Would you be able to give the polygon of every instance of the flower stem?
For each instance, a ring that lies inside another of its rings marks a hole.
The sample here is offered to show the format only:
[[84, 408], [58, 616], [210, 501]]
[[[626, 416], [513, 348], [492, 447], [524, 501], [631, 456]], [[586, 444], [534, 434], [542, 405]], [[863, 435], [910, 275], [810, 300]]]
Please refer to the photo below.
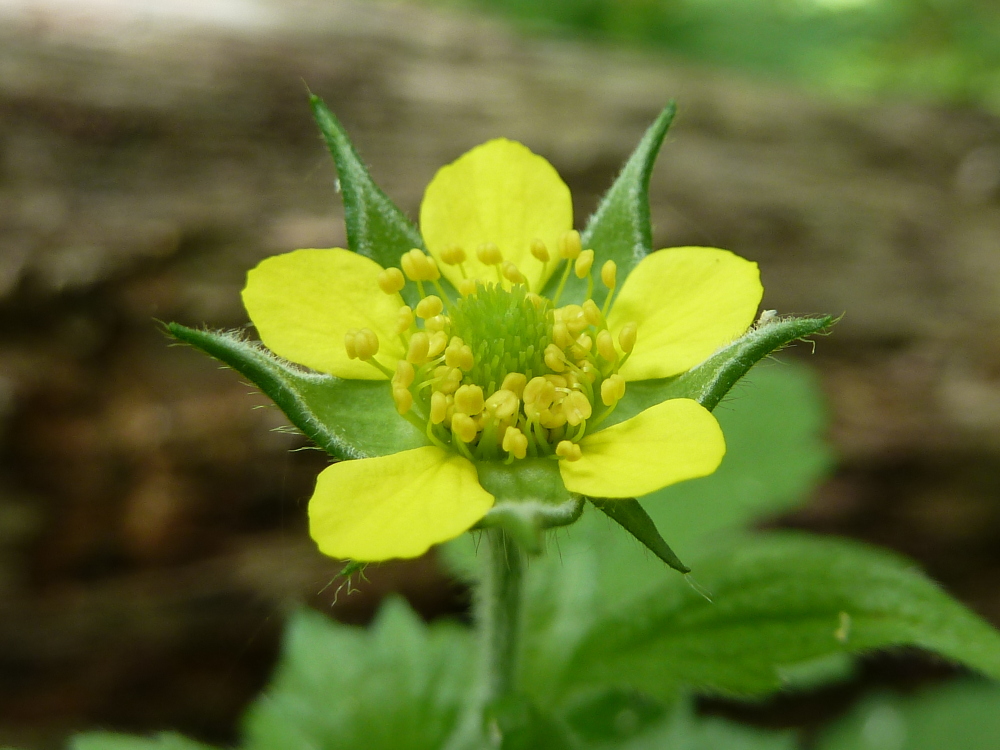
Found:
[[502, 529], [490, 528], [485, 531], [480, 553], [483, 559], [482, 574], [476, 602], [476, 617], [481, 639], [481, 662], [484, 705], [488, 705], [516, 691], [517, 661], [519, 642], [523, 562], [517, 543]]

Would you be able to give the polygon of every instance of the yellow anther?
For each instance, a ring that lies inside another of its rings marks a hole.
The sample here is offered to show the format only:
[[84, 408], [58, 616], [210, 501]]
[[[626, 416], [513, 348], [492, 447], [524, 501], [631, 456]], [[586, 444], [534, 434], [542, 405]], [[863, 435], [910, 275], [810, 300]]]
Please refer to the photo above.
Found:
[[535, 407], [539, 410], [547, 409], [551, 404], [555, 396], [555, 388], [553, 384], [543, 376], [536, 376], [529, 381], [525, 386], [522, 393], [522, 397], [526, 408], [530, 406]]
[[605, 329], [598, 332], [596, 342], [598, 354], [605, 360], [610, 363], [617, 361], [617, 353], [614, 346], [613, 337], [609, 331]]
[[475, 294], [477, 290], [477, 281], [471, 278], [467, 278], [461, 280], [458, 284], [458, 290], [462, 297], [466, 297]]
[[569, 384], [565, 376], [558, 374], [554, 374], [550, 373], [543, 376], [546, 380], [552, 384], [555, 389], [567, 389]]
[[605, 406], [612, 406], [624, 396], [626, 385], [624, 378], [616, 373], [610, 376], [601, 383], [601, 398]]
[[461, 339], [457, 337], [453, 337], [445, 351], [445, 358], [446, 364], [452, 367], [460, 368], [465, 371], [469, 371], [473, 368], [475, 363], [473, 353], [471, 347], [463, 343]]
[[429, 339], [428, 358], [433, 359], [441, 355], [447, 346], [449, 338], [446, 332], [442, 331], [436, 331], [431, 334]]
[[613, 290], [616, 286], [617, 266], [614, 260], [608, 260], [603, 265], [601, 269], [601, 279], [603, 283], [608, 289]]
[[394, 387], [399, 387], [408, 388], [413, 383], [415, 376], [415, 369], [411, 363], [405, 360], [398, 360], [396, 366], [396, 371], [392, 379], [392, 383]]
[[429, 413], [431, 424], [441, 424], [446, 418], [448, 406], [448, 396], [444, 393], [439, 391], [435, 391], [431, 394], [430, 415]]
[[485, 401], [485, 410], [496, 418], [501, 420], [509, 418], [517, 413], [519, 400], [517, 396], [511, 391], [500, 388]]
[[573, 391], [566, 396], [563, 405], [563, 411], [566, 417], [567, 423], [573, 426], [577, 426], [583, 421], [590, 418], [592, 411], [592, 406], [585, 394], [580, 391]]
[[478, 430], [477, 424], [473, 418], [466, 414], [456, 410], [452, 417], [451, 424], [453, 435], [466, 444], [475, 440]]
[[579, 445], [568, 440], [562, 440], [557, 444], [555, 453], [562, 459], [569, 461], [578, 461], [582, 456], [582, 452]]
[[352, 328], [346, 332], [344, 342], [346, 351], [348, 358], [352, 360], [357, 358], [357, 354], [355, 342], [355, 337], [358, 332], [357, 329]]
[[441, 252], [441, 260], [448, 265], [459, 265], [465, 262], [466, 258], [466, 253], [459, 245], [451, 245], [444, 248]]
[[502, 253], [496, 244], [487, 242], [480, 245], [477, 250], [477, 257], [482, 264], [490, 266], [499, 265], [503, 260]]
[[603, 318], [600, 309], [592, 299], [588, 299], [583, 303], [582, 308], [585, 319], [589, 325], [597, 327], [601, 325]]
[[555, 344], [549, 344], [544, 351], [544, 362], [550, 369], [557, 373], [564, 371], [566, 365], [563, 350]]
[[575, 260], [581, 253], [582, 246], [579, 233], [575, 230], [569, 230], [560, 237], [558, 243], [559, 254], [562, 259]]
[[389, 295], [396, 294], [405, 287], [406, 280], [401, 270], [394, 267], [390, 267], [382, 270], [378, 275], [377, 282], [382, 291]]
[[439, 314], [427, 319], [425, 322], [425, 329], [432, 332], [443, 331], [447, 331], [451, 324], [450, 318], [448, 316]]
[[567, 348], [573, 343], [573, 338], [566, 323], [560, 320], [553, 325], [553, 330], [552, 341], [560, 348]]
[[578, 278], [584, 278], [590, 273], [594, 260], [594, 251], [590, 249], [581, 252], [575, 260], [574, 271]]
[[550, 260], [550, 256], [544, 241], [539, 238], [534, 238], [530, 244], [530, 249], [531, 255], [541, 262], [545, 263]]
[[413, 402], [413, 398], [412, 393], [406, 388], [401, 386], [397, 386], [392, 389], [392, 393], [396, 408], [400, 415], [405, 415], [412, 408]]
[[419, 249], [414, 248], [401, 256], [400, 262], [403, 271], [407, 277], [414, 281], [433, 281], [440, 278], [440, 273], [434, 260]]
[[482, 412], [485, 404], [483, 391], [480, 386], [472, 384], [459, 386], [454, 396], [454, 401], [456, 409], [471, 416], [474, 416]]
[[426, 362], [428, 357], [430, 338], [427, 333], [421, 331], [412, 335], [410, 339], [406, 360], [413, 364], [422, 364]]
[[502, 265], [501, 273], [507, 280], [514, 284], [524, 284], [526, 280], [525, 276], [522, 274], [514, 263], [510, 261], [504, 261]]
[[566, 324], [571, 335], [574, 337], [578, 335], [586, 328], [588, 324], [582, 307], [574, 304], [561, 308], [561, 315], [562, 321]]
[[516, 459], [521, 459], [525, 458], [527, 450], [528, 442], [527, 438], [519, 428], [512, 426], [508, 426], [505, 431], [503, 438], [502, 446], [503, 450], [513, 455]]
[[539, 421], [542, 426], [548, 429], [557, 429], [564, 426], [567, 422], [566, 415], [561, 407], [554, 406], [549, 409], [542, 411], [539, 417]]
[[462, 378], [462, 372], [457, 368], [446, 368], [437, 368], [442, 371], [439, 376], [440, 378], [435, 387], [443, 393], [450, 395], [455, 393], [461, 384]]
[[431, 318], [440, 314], [443, 309], [443, 302], [437, 295], [430, 295], [420, 300], [415, 309], [415, 312], [418, 317], [425, 319]]
[[625, 324], [621, 330], [618, 338], [620, 347], [625, 354], [630, 353], [633, 349], [636, 342], [637, 332], [637, 325], [634, 321]]
[[589, 359], [584, 361], [578, 366], [583, 379], [592, 384], [598, 378], [599, 372], [594, 364]]
[[583, 332], [575, 341], [575, 347], [584, 354], [581, 355], [584, 356], [592, 349], [594, 343], [592, 337]]
[[527, 378], [523, 373], [511, 372], [506, 375], [502, 383], [501, 388], [512, 392], [519, 398], [522, 396], [527, 382]]
[[396, 332], [401, 335], [407, 332], [413, 325], [415, 321], [413, 310], [408, 306], [404, 306], [400, 308], [397, 318]]
[[545, 298], [533, 292], [527, 292], [525, 295], [525, 299], [529, 301], [533, 304], [535, 308], [541, 310], [545, 304]]

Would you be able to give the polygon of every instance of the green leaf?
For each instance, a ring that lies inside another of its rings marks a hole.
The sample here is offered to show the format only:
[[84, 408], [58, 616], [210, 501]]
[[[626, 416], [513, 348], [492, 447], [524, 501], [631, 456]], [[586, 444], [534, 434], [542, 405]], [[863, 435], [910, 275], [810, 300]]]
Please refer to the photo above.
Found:
[[997, 684], [968, 680], [926, 690], [913, 696], [881, 694], [867, 699], [846, 717], [824, 732], [816, 746], [818, 750], [972, 750], [995, 750], [1000, 736], [1000, 688]]
[[148, 738], [105, 732], [93, 732], [78, 735], [71, 739], [69, 746], [70, 750], [212, 750], [210, 746], [199, 743], [174, 733], [162, 733]]
[[489, 747], [495, 747], [501, 750], [571, 750], [574, 746], [561, 725], [536, 707], [529, 698], [520, 694], [512, 694], [488, 706], [483, 713], [487, 733], [492, 739], [500, 738], [499, 744], [491, 743]]
[[609, 425], [623, 421], [654, 405], [673, 398], [692, 398], [712, 411], [730, 390], [757, 362], [795, 341], [821, 332], [835, 322], [831, 316], [816, 318], [787, 318], [757, 325], [740, 338], [720, 350], [700, 365], [676, 377], [632, 382], [628, 384], [625, 395], [608, 421]]
[[252, 706], [244, 722], [245, 748], [249, 750], [306, 750], [312, 748], [334, 750], [439, 750], [452, 730], [471, 691], [475, 650], [471, 631], [456, 624], [443, 622], [425, 625], [404, 602], [392, 598], [384, 604], [370, 629], [340, 625], [310, 610], [298, 610], [289, 623], [278, 671], [268, 690]]
[[475, 528], [501, 527], [513, 536], [526, 552], [537, 554], [544, 550], [544, 530], [570, 524], [578, 519], [582, 511], [584, 500], [568, 492], [562, 481], [557, 462], [546, 458], [520, 460], [508, 465], [501, 462], [485, 462], [476, 464], [480, 484], [495, 497], [496, 502], [484, 518], [479, 521]]
[[[618, 267], [619, 284], [640, 260], [652, 251], [652, 240], [648, 192], [650, 177], [660, 147], [676, 113], [675, 103], [671, 101], [648, 129], [611, 187], [605, 194], [581, 235], [582, 247], [595, 249], [595, 268], [599, 269], [606, 260], [614, 260]], [[580, 302], [585, 298], [587, 282], [570, 273], [563, 295], [564, 302]], [[554, 274], [546, 288], [546, 295], [551, 297], [559, 283], [560, 274]]]
[[[341, 195], [343, 200], [348, 243], [350, 250], [372, 259], [384, 267], [398, 266], [400, 256], [413, 248], [424, 249], [423, 239], [415, 226], [375, 183], [340, 123], [319, 97], [310, 94], [310, 103], [314, 116], [336, 165]], [[414, 285], [408, 284], [401, 293], [409, 304], [415, 304], [419, 300]]]
[[603, 499], [591, 498], [591, 503], [622, 527], [670, 567], [682, 573], [687, 573], [691, 570], [682, 563], [660, 534], [653, 521], [636, 499]]
[[277, 404], [295, 426], [332, 456], [345, 459], [386, 455], [428, 444], [423, 434], [397, 414], [386, 381], [347, 380], [293, 368], [277, 358], [261, 346], [249, 343], [232, 334], [193, 329], [171, 322], [166, 326], [171, 335], [198, 348], [241, 373]]
[[836, 653], [860, 653], [893, 646], [917, 646], [992, 676], [1000, 676], [1000, 634], [936, 586], [904, 559], [854, 542], [795, 534], [771, 534], [730, 546], [697, 562], [698, 580], [713, 594], [713, 604], [676, 577], [665, 579], [656, 589], [605, 615], [582, 640], [566, 673], [569, 685], [623, 685], [669, 700], [681, 686], [731, 695], [766, 695], [783, 688], [782, 669]]

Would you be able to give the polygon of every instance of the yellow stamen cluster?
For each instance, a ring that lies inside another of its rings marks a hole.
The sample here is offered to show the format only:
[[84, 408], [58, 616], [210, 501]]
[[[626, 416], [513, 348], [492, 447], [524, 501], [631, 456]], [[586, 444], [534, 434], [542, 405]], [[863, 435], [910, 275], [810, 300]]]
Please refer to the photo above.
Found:
[[[396, 329], [407, 351], [392, 371], [375, 358], [379, 350], [378, 337], [369, 329], [351, 330], [344, 339], [348, 356], [370, 362], [391, 378], [392, 395], [399, 413], [423, 430], [433, 443], [451, 447], [472, 460], [512, 460], [544, 456], [572, 461], [581, 458], [580, 439], [611, 412], [625, 394], [625, 380], [617, 373], [634, 347], [637, 329], [633, 322], [625, 326], [616, 338], [607, 327], [606, 315], [617, 281], [614, 261], [604, 263], [599, 275], [608, 292], [602, 309], [592, 298], [594, 252], [582, 247], [579, 233], [570, 230], [559, 239], [556, 256], [566, 263], [555, 299], [556, 304], [570, 272], [588, 280], [588, 296], [582, 305], [570, 304], [555, 308], [553, 301], [528, 290], [525, 275], [490, 242], [476, 248], [476, 259], [497, 269], [497, 283], [464, 279], [459, 285], [460, 298], [452, 299], [439, 284], [440, 271], [432, 258], [416, 248], [401, 256], [400, 268], [386, 268], [378, 277], [379, 288], [388, 295], [401, 292], [408, 280], [416, 284], [420, 299], [415, 305], [400, 308]], [[462, 268], [467, 256], [463, 249], [454, 245], [441, 252], [441, 261]], [[543, 240], [534, 240], [528, 249], [535, 260], [547, 264], [551, 256]], [[427, 294], [422, 282], [432, 282], [439, 294]]]

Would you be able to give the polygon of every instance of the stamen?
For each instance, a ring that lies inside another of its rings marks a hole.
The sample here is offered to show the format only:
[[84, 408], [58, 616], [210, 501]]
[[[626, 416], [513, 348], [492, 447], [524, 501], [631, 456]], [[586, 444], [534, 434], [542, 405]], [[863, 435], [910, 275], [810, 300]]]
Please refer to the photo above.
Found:
[[539, 238], [534, 238], [530, 244], [530, 251], [533, 257], [543, 263], [547, 263], [550, 259], [549, 253], [544, 241]]
[[509, 453], [513, 458], [522, 459], [526, 456], [528, 445], [528, 439], [521, 430], [516, 427], [508, 426], [505, 431], [502, 443], [503, 450]]
[[612, 407], [624, 396], [626, 385], [624, 378], [615, 372], [601, 383], [601, 395], [602, 401], [605, 406]]
[[520, 399], [526, 386], [527, 380], [526, 376], [522, 373], [518, 372], [512, 372], [507, 374], [502, 383], [501, 388], [514, 393]]
[[441, 258], [444, 263], [454, 266], [463, 264], [467, 257], [465, 252], [459, 245], [451, 245], [441, 250]]
[[482, 264], [489, 266], [497, 266], [503, 262], [503, 257], [497, 245], [493, 243], [483, 243], [477, 250], [477, 257]]
[[400, 308], [397, 318], [396, 331], [399, 335], [402, 335], [409, 331], [414, 324], [415, 320], [413, 310], [408, 306], [404, 306]]
[[562, 350], [556, 344], [549, 344], [544, 351], [544, 362], [550, 369], [557, 373], [565, 371], [565, 356]]
[[458, 291], [462, 297], [467, 297], [476, 293], [478, 284], [476, 280], [467, 278], [460, 281], [458, 285]]
[[503, 276], [509, 281], [514, 284], [526, 284], [526, 279], [513, 262], [504, 260], [501, 271]]
[[477, 385], [463, 385], [456, 390], [455, 397], [455, 405], [458, 410], [471, 416], [477, 415], [483, 411], [485, 404], [483, 390]]
[[406, 359], [409, 362], [413, 364], [422, 364], [427, 361], [430, 342], [430, 338], [428, 334], [422, 331], [416, 333], [411, 336]]
[[580, 256], [582, 248], [580, 235], [578, 231], [574, 230], [569, 230], [560, 237], [558, 242], [558, 246], [560, 257], [567, 260], [575, 260]]
[[420, 300], [416, 307], [415, 312], [418, 317], [425, 319], [431, 318], [440, 314], [443, 309], [443, 303], [440, 297], [434, 295], [430, 295]]
[[617, 361], [618, 356], [614, 346], [613, 337], [609, 330], [605, 329], [598, 333], [596, 342], [598, 354], [606, 361], [612, 364]]
[[396, 371], [393, 377], [392, 382], [394, 387], [396, 386], [408, 389], [413, 382], [415, 377], [415, 369], [411, 363], [405, 360], [398, 360], [396, 367]]
[[637, 334], [637, 325], [634, 321], [625, 324], [619, 334], [619, 344], [622, 350], [626, 354], [630, 354], [635, 345]]
[[615, 261], [611, 260], [607, 260], [603, 265], [601, 269], [601, 279], [603, 284], [611, 291], [615, 290], [616, 285], [617, 267]]
[[469, 415], [456, 411], [453, 416], [451, 422], [452, 434], [464, 443], [470, 443], [474, 441], [478, 433], [478, 428], [475, 421]]
[[585, 319], [589, 325], [599, 328], [603, 325], [603, 317], [601, 311], [592, 299], [588, 299], [583, 303], [582, 307]]
[[389, 295], [395, 294], [402, 290], [405, 285], [406, 280], [401, 270], [394, 267], [390, 267], [382, 270], [378, 275], [377, 282], [382, 291]]
[[582, 456], [582, 452], [579, 445], [568, 440], [563, 440], [558, 443], [555, 452], [559, 458], [569, 461], [574, 461], [579, 460]]
[[581, 251], [576, 259], [574, 265], [575, 275], [580, 279], [587, 277], [591, 270], [594, 259], [594, 251], [589, 249]]
[[564, 401], [563, 408], [567, 423], [574, 427], [577, 426], [592, 415], [592, 407], [590, 402], [582, 392], [578, 391], [572, 391], [566, 397]]
[[448, 403], [448, 399], [447, 395], [439, 391], [434, 391], [431, 396], [431, 404], [429, 417], [432, 424], [441, 424], [445, 419], [447, 415]]
[[397, 410], [400, 415], [405, 415], [409, 412], [413, 405], [413, 397], [408, 388], [400, 386], [392, 388], [392, 394]]

